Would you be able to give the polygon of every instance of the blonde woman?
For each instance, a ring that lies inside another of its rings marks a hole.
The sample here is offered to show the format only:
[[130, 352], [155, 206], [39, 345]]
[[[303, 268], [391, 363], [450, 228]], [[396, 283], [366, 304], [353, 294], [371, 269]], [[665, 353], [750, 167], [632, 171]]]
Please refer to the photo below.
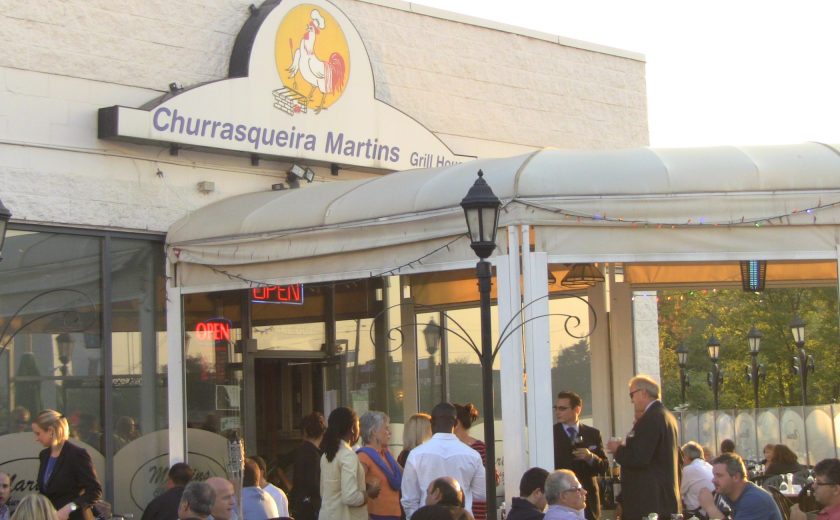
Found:
[[431, 416], [424, 413], [418, 413], [411, 416], [405, 424], [403, 432], [403, 449], [399, 455], [397, 461], [401, 467], [405, 467], [406, 460], [410, 451], [432, 437], [431, 420]]
[[90, 456], [85, 449], [69, 443], [69, 426], [66, 417], [54, 410], [47, 409], [39, 413], [32, 424], [32, 428], [36, 441], [44, 447], [39, 456], [40, 464], [37, 481], [41, 492], [48, 498], [57, 511], [57, 520], [92, 520], [94, 516], [92, 507], [101, 496], [102, 489], [92, 465]]
[[58, 516], [56, 511], [51, 502], [43, 495], [35, 493], [26, 496], [20, 501], [16, 508], [15, 513], [11, 516], [11, 520], [57, 520]]

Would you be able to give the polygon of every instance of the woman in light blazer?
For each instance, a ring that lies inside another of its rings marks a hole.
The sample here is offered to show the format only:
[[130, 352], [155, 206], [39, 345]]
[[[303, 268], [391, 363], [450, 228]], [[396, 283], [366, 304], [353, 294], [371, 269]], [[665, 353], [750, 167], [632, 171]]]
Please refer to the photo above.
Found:
[[320, 462], [320, 486], [322, 502], [318, 520], [368, 520], [368, 512], [366, 507], [368, 494], [374, 497], [378, 494], [378, 488], [366, 490], [364, 469], [351, 446], [358, 441], [360, 429], [358, 417], [353, 410], [345, 407], [336, 408], [329, 416], [327, 429], [321, 444], [322, 456]]

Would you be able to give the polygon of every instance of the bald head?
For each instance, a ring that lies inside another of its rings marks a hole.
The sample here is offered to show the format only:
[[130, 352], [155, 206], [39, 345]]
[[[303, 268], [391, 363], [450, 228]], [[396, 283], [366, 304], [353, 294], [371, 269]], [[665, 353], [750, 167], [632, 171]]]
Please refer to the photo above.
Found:
[[431, 505], [438, 504], [446, 506], [464, 507], [464, 494], [458, 481], [452, 477], [448, 476], [444, 476], [436, 479], [431, 482], [427, 490], [426, 505]]
[[211, 514], [215, 520], [229, 520], [231, 519], [235, 501], [234, 498], [234, 488], [231, 482], [221, 477], [210, 477], [205, 482], [215, 491], [215, 500], [211, 510]]

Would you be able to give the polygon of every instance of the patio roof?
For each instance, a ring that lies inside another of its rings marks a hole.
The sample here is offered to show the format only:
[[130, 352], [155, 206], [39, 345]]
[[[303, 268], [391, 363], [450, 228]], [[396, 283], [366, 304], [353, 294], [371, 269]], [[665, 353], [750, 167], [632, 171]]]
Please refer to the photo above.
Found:
[[[197, 210], [171, 226], [167, 239], [168, 259], [175, 264], [178, 284], [182, 287], [339, 279], [417, 272], [471, 265], [476, 260], [464, 236], [465, 223], [459, 203], [475, 179], [479, 168], [504, 205], [499, 226], [529, 224], [536, 227], [536, 251], [547, 251], [554, 261], [681, 261], [777, 258], [798, 259], [836, 258], [840, 212], [840, 146], [806, 142], [799, 145], [665, 149], [644, 148], [609, 151], [542, 150], [510, 158], [478, 160], [440, 168], [404, 171], [364, 180], [328, 182], [293, 190], [259, 192], [232, 197]], [[500, 232], [500, 249], [504, 249], [504, 234]]]

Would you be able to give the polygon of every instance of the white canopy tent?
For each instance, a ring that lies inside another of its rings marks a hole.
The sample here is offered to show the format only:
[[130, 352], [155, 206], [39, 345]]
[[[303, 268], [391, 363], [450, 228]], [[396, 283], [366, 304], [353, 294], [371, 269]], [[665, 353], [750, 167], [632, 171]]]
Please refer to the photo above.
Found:
[[[496, 268], [499, 323], [515, 320], [526, 301], [523, 320], [547, 314], [547, 271], [550, 263], [601, 262], [710, 262], [755, 259], [780, 260], [837, 260], [840, 243], [840, 150], [837, 145], [808, 143], [788, 146], [582, 151], [542, 150], [512, 158], [479, 160], [442, 168], [405, 171], [366, 180], [324, 183], [300, 189], [254, 193], [233, 197], [201, 208], [172, 226], [166, 239], [170, 278], [168, 318], [169, 332], [181, 329], [181, 295], [270, 284], [338, 280], [450, 270], [475, 266], [476, 258], [467, 241], [465, 219], [459, 205], [481, 169], [489, 185], [503, 203], [497, 252], [491, 259]], [[513, 336], [500, 352], [506, 469], [515, 475], [534, 465], [553, 467], [552, 443], [551, 396], [548, 325], [536, 319], [523, 327], [524, 338]], [[618, 433], [632, 423], [632, 411], [613, 409], [611, 403], [625, 395], [623, 385], [635, 371], [630, 284], [608, 280], [611, 301], [603, 291], [589, 291], [589, 300], [599, 314], [612, 305], [611, 319], [593, 335], [592, 365], [610, 374], [608, 384], [593, 388], [593, 406]], [[171, 461], [180, 461], [182, 397], [177, 379], [182, 337], [169, 333], [170, 395], [171, 433]], [[674, 277], [674, 269], [647, 269], [644, 284], [656, 284], [659, 273]], [[528, 403], [522, 397], [522, 366], [527, 370]], [[508, 494], [516, 495], [516, 482], [506, 482]], [[528, 442], [522, 438], [527, 408]]]
[[252, 193], [226, 199], [197, 210], [171, 227], [167, 239], [168, 256], [181, 288], [233, 288], [255, 283], [330, 280], [436, 270], [445, 266], [471, 266], [475, 259], [465, 239], [452, 244], [467, 229], [459, 204], [480, 170], [504, 206], [499, 226], [528, 225], [536, 227], [536, 250], [548, 253], [557, 261], [665, 261], [764, 258], [835, 258], [838, 239], [836, 226], [840, 221], [840, 148], [835, 145], [811, 143], [787, 146], [591, 151], [544, 150], [511, 158], [478, 160], [449, 167], [399, 172], [367, 180], [323, 183], [302, 189]]

